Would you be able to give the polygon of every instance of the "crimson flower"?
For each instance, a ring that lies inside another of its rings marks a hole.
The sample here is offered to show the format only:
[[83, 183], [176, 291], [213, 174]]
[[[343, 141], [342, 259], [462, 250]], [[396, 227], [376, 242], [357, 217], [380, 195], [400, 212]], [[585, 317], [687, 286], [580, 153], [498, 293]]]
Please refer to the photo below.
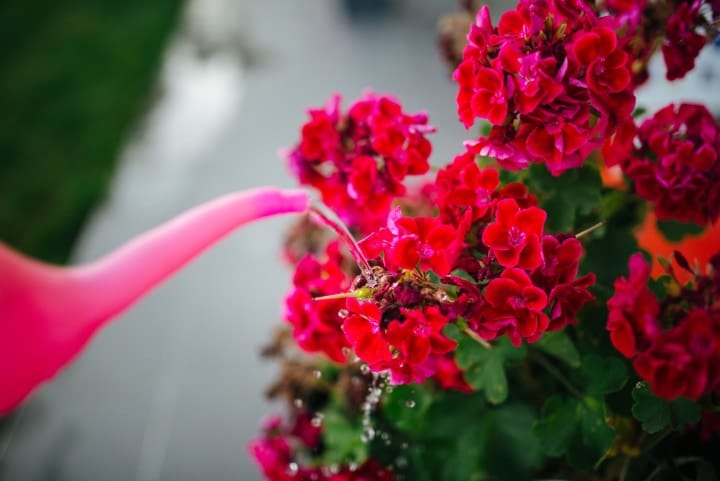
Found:
[[403, 217], [399, 208], [392, 211], [388, 219], [388, 227], [379, 229], [361, 241], [361, 246], [369, 258], [377, 257], [381, 252], [385, 252], [385, 266], [390, 269], [414, 269], [419, 266], [423, 270], [431, 269], [439, 276], [447, 275], [452, 269], [463, 243], [463, 231], [450, 225], [444, 224], [437, 217]]
[[310, 120], [302, 126], [300, 142], [287, 153], [288, 165], [301, 183], [318, 189], [324, 202], [350, 227], [368, 233], [384, 224], [393, 200], [405, 194], [406, 189], [403, 183], [407, 176], [425, 174], [429, 168], [428, 160], [433, 148], [425, 135], [433, 131], [424, 113], [406, 114], [399, 102], [390, 97], [368, 93], [350, 107], [347, 113], [341, 112], [339, 95], [333, 95], [324, 108], [309, 110]]
[[680, 3], [667, 23], [666, 36], [661, 48], [667, 68], [666, 76], [668, 80], [674, 80], [682, 78], [695, 67], [695, 60], [707, 42], [707, 38], [696, 32], [696, 25], [700, 20], [701, 16], [700, 9], [703, 3], [701, 0], [696, 0], [691, 3]]
[[532, 269], [540, 265], [543, 257], [540, 243], [546, 217], [546, 212], [537, 207], [531, 207], [521, 210], [514, 199], [504, 199], [498, 202], [496, 212], [496, 221], [488, 225], [482, 233], [482, 242], [491, 249], [501, 266], [511, 268], [516, 266], [526, 269]]
[[507, 268], [500, 277], [492, 280], [485, 289], [484, 295], [490, 307], [479, 327], [487, 334], [491, 334], [492, 338], [505, 332], [513, 344], [519, 346], [524, 338], [531, 342], [538, 340], [547, 329], [550, 321], [543, 310], [547, 305], [547, 296], [543, 290], [533, 284], [527, 273], [520, 269], [514, 268]]
[[341, 321], [338, 314], [346, 305], [343, 299], [314, 301], [314, 297], [329, 295], [347, 291], [351, 282], [341, 268], [343, 257], [337, 240], [326, 246], [326, 259], [322, 262], [311, 255], [307, 255], [298, 263], [293, 280], [293, 289], [285, 300], [286, 309], [285, 318], [293, 327], [293, 335], [299, 346], [307, 352], [322, 352], [335, 362], [342, 363], [346, 360], [342, 349], [350, 347], [341, 329]]
[[638, 351], [645, 349], [660, 332], [658, 317], [660, 310], [660, 306], [657, 299], [647, 287], [650, 271], [650, 266], [640, 253], [632, 255], [629, 261], [629, 269], [630, 273], [628, 278], [621, 277], [614, 282], [615, 293], [607, 302], [609, 313], [608, 321], [606, 327], [610, 334], [611, 341], [615, 348], [628, 358], [634, 357]]
[[456, 342], [446, 337], [442, 332], [449, 319], [441, 313], [438, 307], [432, 306], [422, 309], [409, 309], [401, 308], [401, 312], [404, 318], [402, 322], [390, 322], [387, 331], [387, 339], [402, 355], [408, 363], [415, 365], [421, 365], [425, 363], [430, 355], [443, 355], [449, 353], [457, 346]]
[[657, 218], [665, 220], [676, 220], [704, 225], [720, 218], [720, 128], [710, 112], [703, 105], [689, 104], [674, 105], [670, 104], [642, 123], [636, 134], [641, 147], [632, 149], [622, 164], [623, 171], [631, 178], [639, 196], [653, 203]]
[[648, 381], [653, 392], [663, 399], [672, 400], [680, 396], [697, 399], [719, 385], [718, 368], [720, 361], [720, 317], [716, 314], [711, 316], [706, 310], [698, 308], [690, 312], [678, 325], [667, 331], [660, 333], [649, 348], [638, 355], [633, 364], [636, 371], [642, 378]]
[[609, 17], [600, 18], [586, 2], [558, 0], [519, 0], [515, 9], [501, 15], [497, 28], [493, 27], [487, 5], [481, 8], [468, 35], [468, 44], [453, 76], [458, 85], [457, 104], [460, 119], [466, 127], [472, 126], [477, 118], [487, 119], [492, 126], [488, 135], [469, 142], [468, 146], [474, 153], [495, 158], [503, 168], [514, 170], [525, 168], [532, 162], [544, 163], [554, 176], [568, 169], [580, 167], [587, 156], [604, 142], [632, 112], [635, 102], [628, 55], [618, 40], [614, 21]]
[[450, 352], [456, 347], [456, 342], [443, 335], [442, 330], [450, 320], [435, 306], [413, 309], [400, 308], [383, 313], [373, 301], [361, 302], [349, 298], [347, 307], [350, 314], [342, 326], [346, 336], [359, 358], [366, 362], [373, 372], [389, 371], [392, 382], [399, 384], [413, 382], [422, 382], [436, 373], [438, 358]]
[[347, 301], [348, 316], [344, 321], [342, 327], [344, 334], [358, 357], [367, 363], [371, 370], [378, 372], [390, 368], [393, 361], [393, 354], [389, 342], [385, 339], [382, 321], [382, 314], [378, 306], [372, 302], [360, 302], [352, 298]]
[[456, 225], [460, 223], [465, 212], [471, 210], [471, 221], [484, 220], [491, 214], [494, 203], [494, 194], [499, 185], [499, 174], [497, 170], [491, 167], [479, 168], [472, 153], [467, 152], [458, 156], [447, 166], [438, 172], [436, 182], [438, 189], [438, 205], [442, 219]]
[[434, 378], [442, 389], [454, 390], [465, 393], [470, 393], [475, 390], [465, 381], [463, 372], [458, 366], [451, 354], [437, 358], [437, 371]]

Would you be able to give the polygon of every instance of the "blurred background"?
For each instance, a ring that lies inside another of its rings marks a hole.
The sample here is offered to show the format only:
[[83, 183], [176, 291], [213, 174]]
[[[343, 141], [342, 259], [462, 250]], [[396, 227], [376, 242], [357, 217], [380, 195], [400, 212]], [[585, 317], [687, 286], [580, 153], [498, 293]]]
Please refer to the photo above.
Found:
[[[230, 191], [263, 185], [294, 186], [276, 150], [295, 144], [307, 108], [322, 105], [333, 91], [344, 95], [347, 105], [367, 88], [396, 95], [408, 111], [427, 110], [439, 132], [433, 136], [435, 164], [445, 163], [461, 150], [464, 134], [454, 111], [455, 90], [436, 48], [436, 23], [441, 15], [457, 10], [455, 0], [316, 0], [309, 2], [230, 0], [4, 0], [0, 5], [0, 109], [0, 239], [33, 256], [59, 263], [89, 261], [194, 205]], [[39, 391], [12, 415], [0, 421], [0, 480], [59, 481], [261, 480], [244, 447], [257, 434], [262, 417], [281, 409], [266, 402], [263, 392], [276, 375], [276, 365], [260, 359], [259, 352], [281, 321], [282, 300], [291, 276], [279, 257], [283, 234], [291, 219], [281, 218], [254, 225], [231, 236], [113, 322], [59, 378]]]
[[[440, 166], [461, 151], [466, 134], [455, 117], [455, 89], [437, 50], [437, 20], [458, 9], [456, 0], [319, 0], [294, 2], [274, 0], [3, 0], [0, 4], [0, 210], [0, 239], [33, 256], [57, 263], [90, 261], [192, 206], [231, 191], [263, 185], [295, 186], [276, 150], [296, 143], [306, 108], [321, 106], [333, 91], [343, 94], [347, 103], [359, 97], [365, 88], [398, 96], [407, 111], [427, 110], [435, 127], [433, 163]], [[223, 241], [115, 321], [58, 379], [43, 388], [13, 414], [0, 420], [0, 481], [60, 481], [261, 480], [245, 449], [264, 416], [281, 409], [264, 399], [264, 390], [276, 375], [276, 366], [260, 359], [259, 352], [281, 321], [282, 301], [290, 276], [279, 256], [282, 239], [291, 219], [279, 218], [253, 225]], [[717, 50], [703, 53], [696, 75], [679, 83], [650, 82], [639, 100], [653, 111], [670, 96], [707, 101], [716, 113], [720, 107], [717, 74], [720, 65]], [[494, 18], [514, 1], [491, 2]], [[663, 67], [656, 61], [654, 78], [663, 77]]]

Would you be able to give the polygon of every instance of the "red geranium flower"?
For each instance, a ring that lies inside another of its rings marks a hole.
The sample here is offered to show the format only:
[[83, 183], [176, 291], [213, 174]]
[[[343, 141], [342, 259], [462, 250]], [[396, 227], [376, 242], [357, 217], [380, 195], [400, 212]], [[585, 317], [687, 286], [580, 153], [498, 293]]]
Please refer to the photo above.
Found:
[[500, 278], [493, 279], [488, 285], [484, 292], [485, 298], [491, 307], [485, 315], [485, 319], [479, 325], [485, 331], [497, 331], [495, 335], [506, 333], [513, 344], [521, 345], [523, 337], [530, 342], [538, 340], [548, 327], [550, 321], [543, 310], [547, 305], [547, 296], [543, 290], [533, 284], [527, 273], [520, 269], [510, 268], [504, 271]]
[[650, 271], [650, 266], [638, 252], [629, 259], [629, 278], [619, 278], [614, 282], [615, 293], [607, 302], [609, 313], [608, 321], [606, 327], [610, 332], [610, 338], [615, 348], [628, 358], [634, 357], [637, 352], [648, 347], [651, 342], [660, 332], [660, 327], [658, 319], [660, 308], [658, 300], [647, 287]]
[[546, 212], [537, 207], [531, 207], [524, 209], [519, 208], [516, 201], [512, 199], [503, 199], [497, 203], [496, 221], [488, 225], [482, 233], [482, 242], [492, 250], [500, 265], [509, 268], [517, 266], [526, 269], [532, 269], [540, 265], [542, 261], [541, 239], [546, 217]]
[[675, 327], [658, 335], [649, 348], [638, 355], [633, 364], [636, 371], [642, 378], [648, 381], [653, 392], [663, 399], [672, 400], [680, 396], [696, 400], [716, 386], [711, 385], [713, 374], [717, 371], [720, 358], [720, 320], [716, 314], [713, 318], [705, 309], [694, 309]]

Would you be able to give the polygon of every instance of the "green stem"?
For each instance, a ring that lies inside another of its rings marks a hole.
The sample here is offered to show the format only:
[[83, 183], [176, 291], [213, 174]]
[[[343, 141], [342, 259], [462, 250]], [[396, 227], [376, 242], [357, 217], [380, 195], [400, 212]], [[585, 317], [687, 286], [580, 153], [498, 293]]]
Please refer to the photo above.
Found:
[[549, 361], [544, 355], [534, 349], [531, 353], [531, 357], [559, 382], [572, 394], [583, 401], [584, 398], [580, 390], [575, 387], [564, 374]]

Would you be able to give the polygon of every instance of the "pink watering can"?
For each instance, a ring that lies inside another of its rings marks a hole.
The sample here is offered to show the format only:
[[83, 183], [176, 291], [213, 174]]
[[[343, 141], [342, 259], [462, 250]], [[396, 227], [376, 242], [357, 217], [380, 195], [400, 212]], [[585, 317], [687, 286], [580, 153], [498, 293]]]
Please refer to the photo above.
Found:
[[309, 195], [303, 191], [262, 188], [231, 194], [199, 206], [142, 235], [93, 263], [67, 268], [48, 265], [29, 258], [0, 243], [0, 415], [7, 413], [19, 404], [43, 382], [52, 378], [81, 351], [97, 331], [164, 280], [206, 249], [240, 226], [255, 220], [280, 214], [305, 212], [309, 206]]

